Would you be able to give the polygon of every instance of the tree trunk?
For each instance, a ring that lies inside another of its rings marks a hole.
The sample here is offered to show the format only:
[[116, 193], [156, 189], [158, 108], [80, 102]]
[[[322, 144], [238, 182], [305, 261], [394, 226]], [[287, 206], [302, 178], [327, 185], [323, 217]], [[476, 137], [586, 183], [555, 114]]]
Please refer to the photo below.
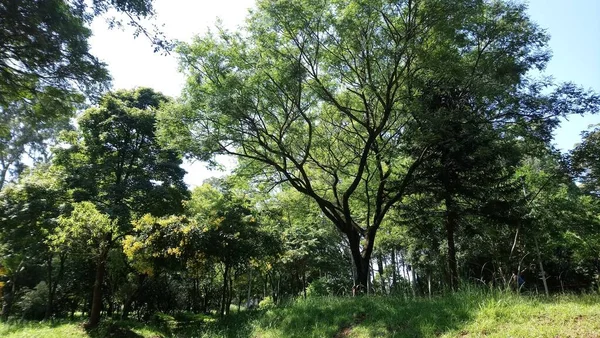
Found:
[[0, 171], [0, 191], [1, 191], [3, 187], [6, 180], [6, 178], [8, 170], [8, 166], [2, 166], [2, 168]]
[[228, 294], [226, 307], [225, 312], [226, 315], [229, 315], [233, 297], [233, 293], [234, 287], [233, 282], [233, 278], [230, 278], [229, 283], [228, 290], [227, 294]]
[[391, 289], [395, 290], [396, 289], [397, 281], [397, 268], [396, 257], [396, 253], [395, 249], [392, 249], [391, 255], [392, 275], [392, 284]]
[[96, 275], [94, 284], [92, 301], [90, 313], [90, 317], [86, 325], [87, 328], [95, 328], [99, 324], [102, 306], [102, 286], [104, 278], [105, 272], [106, 262], [108, 254], [108, 246], [103, 249], [97, 263], [96, 271]]
[[431, 273], [428, 273], [428, 298], [431, 299]]
[[365, 251], [361, 252], [360, 244], [361, 240], [360, 235], [353, 229], [347, 234], [349, 241], [350, 249], [356, 270], [354, 285], [355, 294], [363, 294], [368, 286], [369, 272], [369, 266], [373, 243], [369, 241], [373, 239], [366, 238], [366, 246]]
[[379, 273], [380, 277], [382, 294], [386, 294], [386, 287], [385, 278], [383, 274], [384, 270], [383, 261], [381, 253], [377, 255], [377, 261]]
[[3, 321], [7, 321], [9, 317], [12, 307], [16, 290], [16, 282], [13, 276], [13, 281], [11, 281], [11, 290], [8, 292], [4, 292], [3, 296], [2, 315], [1, 313], [2, 319]]
[[229, 279], [229, 266], [226, 262], [225, 264], [223, 278], [223, 287], [221, 303], [220, 310], [220, 317], [223, 317], [225, 313], [225, 307], [227, 303], [227, 291], [229, 282], [228, 277]]
[[49, 255], [49, 257], [47, 260], [47, 264], [48, 296], [47, 304], [44, 319], [47, 320], [50, 318], [52, 312], [53, 304], [53, 300], [54, 296], [53, 291], [54, 287], [52, 275], [52, 255]]
[[457, 224], [457, 217], [454, 202], [451, 196], [447, 195], [445, 199], [446, 209], [445, 225], [447, 237], [448, 254], [449, 282], [450, 286], [453, 291], [457, 291], [459, 283], [458, 271], [456, 257], [456, 249], [455, 245], [454, 236]]
[[302, 271], [302, 278], [303, 294], [303, 298], [305, 299], [307, 298], [306, 287], [306, 272], [304, 268]]
[[[11, 287], [11, 291], [3, 295], [3, 302], [2, 306], [1, 317], [3, 321], [7, 321], [11, 312], [14, 301], [15, 295], [16, 295], [17, 275], [20, 271], [24, 263], [23, 258], [14, 271], [10, 279]], [[6, 284], [2, 291], [6, 288]]]
[[252, 281], [252, 269], [250, 266], [248, 274], [248, 287], [247, 294], [246, 309], [249, 309], [251, 305], [251, 299]]
[[[538, 261], [540, 269], [541, 278], [543, 282], [545, 293], [546, 296], [549, 297], [549, 290], [548, 288], [546, 274], [544, 268], [538, 243], [537, 238], [535, 238], [535, 243], [537, 254]], [[517, 281], [517, 287], [518, 285], [518, 279]], [[518, 273], [519, 273], [520, 276], [520, 270]]]

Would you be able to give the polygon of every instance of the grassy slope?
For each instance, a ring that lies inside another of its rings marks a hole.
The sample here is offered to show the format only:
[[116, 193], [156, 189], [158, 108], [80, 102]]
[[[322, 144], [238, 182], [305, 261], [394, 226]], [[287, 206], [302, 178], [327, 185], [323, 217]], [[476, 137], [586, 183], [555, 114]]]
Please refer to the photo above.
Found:
[[147, 337], [317, 337], [499, 337], [600, 337], [600, 295], [574, 296], [559, 296], [548, 299], [524, 297], [508, 294], [487, 295], [471, 292], [429, 300], [424, 299], [407, 301], [401, 298], [385, 297], [345, 298], [318, 298], [297, 301], [289, 305], [260, 312], [234, 313], [224, 320], [220, 321], [204, 316], [174, 318], [164, 315], [159, 324], [148, 326], [133, 322], [106, 323], [96, 332], [86, 333], [79, 323], [54, 323], [0, 324], [0, 337], [103, 337], [107, 336], [132, 338]]
[[520, 297], [508, 294], [488, 296], [472, 294], [459, 294], [430, 301], [425, 299], [407, 302], [399, 298], [338, 299], [334, 298], [302, 301], [288, 307], [267, 311], [259, 320], [254, 333], [261, 337], [437, 337], [573, 337], [600, 337], [600, 296], [561, 296], [546, 300], [539, 298]]

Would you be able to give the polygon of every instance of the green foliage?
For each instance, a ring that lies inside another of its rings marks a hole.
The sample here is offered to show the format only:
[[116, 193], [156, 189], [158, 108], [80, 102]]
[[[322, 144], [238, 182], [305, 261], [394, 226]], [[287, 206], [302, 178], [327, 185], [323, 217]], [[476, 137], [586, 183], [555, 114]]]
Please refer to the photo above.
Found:
[[572, 154], [573, 169], [577, 174], [583, 189], [588, 193], [598, 196], [600, 189], [600, 158], [598, 154], [600, 153], [600, 128], [596, 128], [582, 133], [582, 142], [573, 149]]
[[49, 90], [67, 99], [81, 91], [85, 94], [93, 96], [106, 89], [110, 78], [104, 64], [90, 54], [88, 41], [92, 31], [86, 26], [95, 16], [113, 9], [127, 14], [131, 17], [146, 17], [154, 14], [151, 0], [95, 1], [91, 3], [75, 0], [48, 0], [38, 1], [28, 0], [24, 1], [2, 0], [0, 7], [0, 15], [3, 19], [0, 26], [0, 107], [4, 107], [11, 102], [34, 98], [39, 94]]
[[47, 297], [49, 289], [46, 283], [42, 281], [32, 289], [23, 291], [23, 296], [20, 300], [16, 305], [20, 308], [22, 315], [23, 319], [30, 320], [40, 320], [44, 318], [48, 300]]
[[[462, 1], [410, 1], [391, 4], [385, 1], [320, 1], [280, 2], [260, 1], [241, 32], [229, 32], [221, 29], [179, 46], [182, 68], [187, 72], [188, 80], [181, 104], [167, 105], [160, 117], [160, 134], [163, 141], [195, 158], [209, 160], [220, 154], [235, 155], [256, 172], [256, 177], [274, 186], [283, 182], [315, 201], [323, 213], [346, 237], [355, 265], [355, 283], [366, 287], [370, 260], [377, 234], [392, 208], [400, 207], [411, 192], [421, 192], [423, 186], [443, 185], [443, 191], [436, 189], [433, 208], [445, 196], [449, 216], [455, 229], [460, 211], [455, 206], [466, 202], [468, 209], [494, 210], [498, 204], [483, 202], [491, 190], [504, 183], [520, 158], [513, 153], [519, 138], [537, 142], [536, 146], [548, 141], [560, 115], [599, 110], [599, 98], [570, 84], [556, 87], [550, 81], [528, 78], [529, 70], [543, 70], [549, 58], [548, 36], [526, 16], [526, 5], [505, 1]], [[433, 179], [415, 184], [415, 177], [428, 176]], [[454, 245], [449, 244], [449, 255], [454, 256]]]
[[69, 146], [56, 149], [54, 163], [64, 168], [67, 175], [66, 182], [73, 191], [74, 199], [82, 201], [91, 201], [104, 212], [117, 219], [122, 230], [130, 228], [129, 222], [134, 217], [139, 217], [146, 213], [160, 216], [183, 211], [181, 202], [187, 195], [187, 188], [183, 182], [184, 170], [180, 168], [181, 159], [175, 152], [163, 149], [155, 140], [155, 117], [158, 107], [168, 99], [163, 95], [145, 87], [130, 91], [121, 91], [105, 95], [102, 99], [98, 107], [86, 110], [78, 119], [79, 131], [66, 134], [62, 138]]
[[267, 310], [271, 309], [275, 307], [275, 304], [273, 300], [269, 295], [262, 300], [260, 301], [258, 305], [260, 310]]
[[107, 215], [98, 211], [94, 204], [90, 202], [73, 203], [73, 209], [69, 215], [61, 215], [58, 220], [59, 225], [54, 233], [49, 236], [51, 244], [55, 251], [59, 252], [64, 250], [75, 252], [81, 254], [88, 254], [95, 258], [100, 256], [103, 251], [107, 250], [113, 235], [117, 232], [118, 228], [116, 222]]

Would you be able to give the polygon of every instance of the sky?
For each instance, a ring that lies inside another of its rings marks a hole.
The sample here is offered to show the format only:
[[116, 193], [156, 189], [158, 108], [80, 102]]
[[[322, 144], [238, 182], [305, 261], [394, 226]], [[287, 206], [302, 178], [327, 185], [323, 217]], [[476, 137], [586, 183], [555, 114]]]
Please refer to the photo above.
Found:
[[[549, 45], [553, 53], [553, 57], [545, 71], [545, 75], [552, 75], [557, 82], [572, 82], [600, 93], [600, 0], [529, 0], [528, 5], [530, 18], [550, 34], [551, 38]], [[128, 89], [138, 87], [149, 87], [176, 98], [180, 93], [184, 83], [184, 76], [179, 72], [175, 53], [165, 56], [155, 53], [149, 41], [142, 37], [134, 38], [131, 30], [109, 30], [104, 19], [98, 18], [92, 25], [93, 36], [90, 41], [92, 53], [107, 64], [113, 78], [113, 89]], [[164, 24], [163, 30], [168, 38], [183, 41], [189, 41], [196, 35], [203, 34], [220, 19], [224, 27], [233, 30], [242, 25], [249, 9], [254, 6], [254, 0], [222, 0], [210, 1], [188, 0], [155, 0], [158, 23]], [[580, 141], [580, 133], [588, 129], [589, 125], [600, 123], [600, 116], [572, 117], [563, 122], [555, 134], [555, 144], [563, 151], [567, 151]], [[227, 171], [208, 171], [203, 163], [185, 163], [184, 168], [189, 172], [184, 179], [189, 186], [198, 186], [208, 177], [225, 175]], [[221, 158], [222, 164], [230, 170], [236, 162], [230, 158]]]

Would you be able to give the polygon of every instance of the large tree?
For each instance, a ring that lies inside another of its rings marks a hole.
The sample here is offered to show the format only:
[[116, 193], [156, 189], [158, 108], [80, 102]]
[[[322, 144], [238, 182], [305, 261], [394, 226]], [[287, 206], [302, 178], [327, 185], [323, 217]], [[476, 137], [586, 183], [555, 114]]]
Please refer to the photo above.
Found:
[[357, 271], [355, 284], [366, 286], [375, 237], [390, 208], [403, 200], [418, 168], [425, 159], [435, 154], [433, 145], [423, 141], [422, 130], [429, 111], [422, 98], [432, 84], [439, 87], [459, 85], [469, 96], [475, 112], [484, 119], [502, 112], [513, 113], [512, 122], [527, 121], [526, 115], [546, 107], [533, 107], [538, 90], [543, 84], [526, 82], [525, 74], [532, 68], [542, 69], [549, 57], [545, 45], [548, 37], [525, 15], [525, 6], [505, 1], [447, 0], [363, 1], [357, 0], [258, 1], [258, 8], [248, 19], [245, 32], [233, 33], [222, 30], [197, 39], [179, 49], [183, 67], [189, 76], [181, 105], [166, 109], [162, 119], [162, 136], [172, 144], [201, 159], [209, 159], [216, 154], [230, 154], [249, 160], [272, 182], [285, 182], [315, 200], [323, 212], [347, 238]]

